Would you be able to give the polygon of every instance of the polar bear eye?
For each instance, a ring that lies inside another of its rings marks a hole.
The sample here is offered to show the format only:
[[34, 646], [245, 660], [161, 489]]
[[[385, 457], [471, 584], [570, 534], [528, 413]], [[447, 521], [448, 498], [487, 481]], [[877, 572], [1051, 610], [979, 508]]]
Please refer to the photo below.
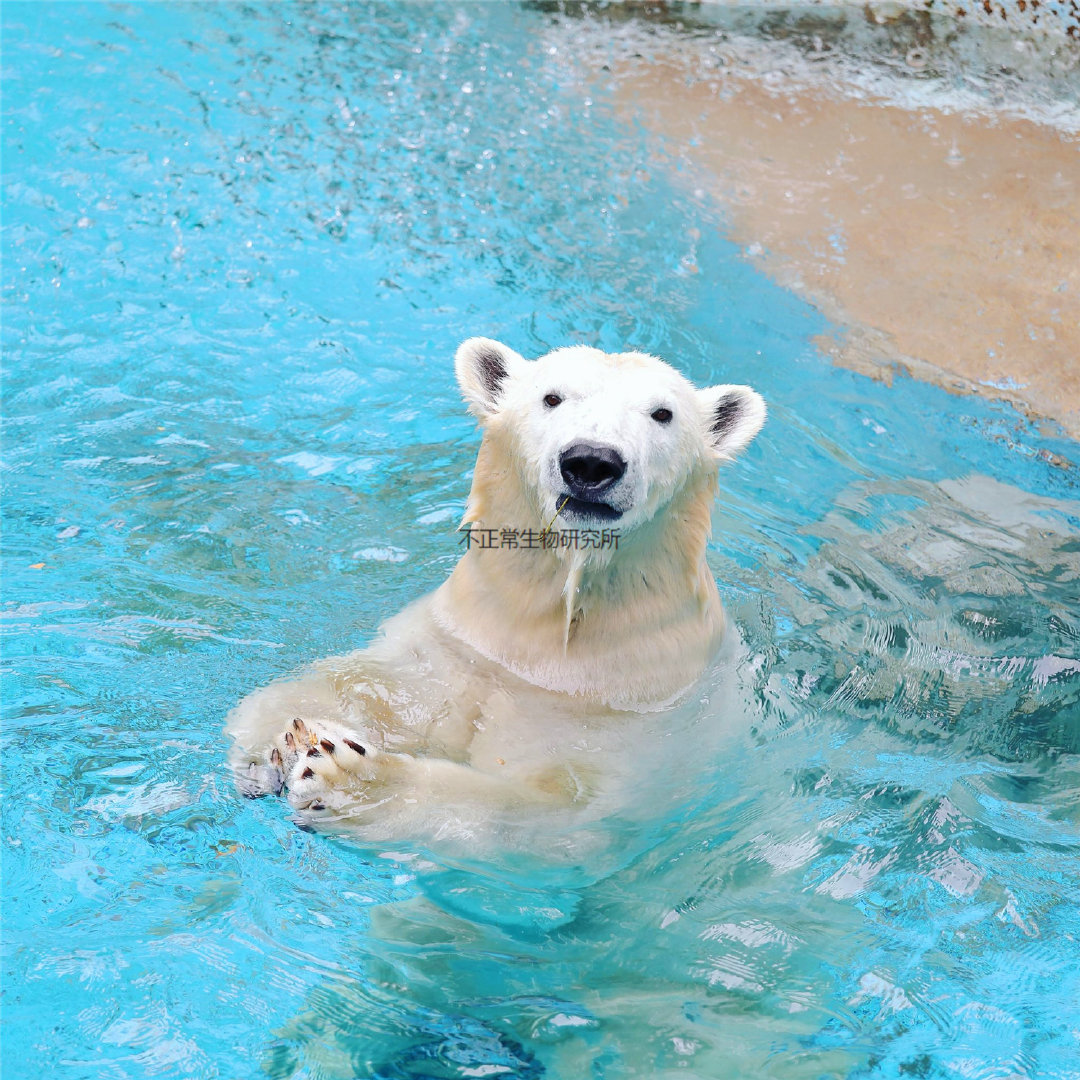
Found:
[[664, 408], [659, 408], [651, 413], [651, 418], [659, 423], [664, 424], [670, 423], [673, 417], [671, 410]]
[[543, 400], [545, 405], [550, 408], [556, 407], [563, 402], [563, 398], [554, 393], [550, 393], [545, 396]]

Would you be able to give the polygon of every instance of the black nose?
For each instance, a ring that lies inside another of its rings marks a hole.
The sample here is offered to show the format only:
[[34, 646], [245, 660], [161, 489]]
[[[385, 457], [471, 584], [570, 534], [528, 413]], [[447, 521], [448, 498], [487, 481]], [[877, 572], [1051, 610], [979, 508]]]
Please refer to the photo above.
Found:
[[626, 463], [616, 451], [610, 448], [582, 442], [574, 444], [560, 454], [559, 463], [562, 476], [572, 494], [579, 497], [594, 498], [601, 494], [617, 482], [626, 471]]

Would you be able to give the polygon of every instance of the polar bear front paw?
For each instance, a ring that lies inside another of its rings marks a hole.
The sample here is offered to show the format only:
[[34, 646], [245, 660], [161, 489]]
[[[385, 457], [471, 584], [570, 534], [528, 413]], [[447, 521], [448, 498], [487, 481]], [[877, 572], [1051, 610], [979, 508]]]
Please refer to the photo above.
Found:
[[354, 734], [329, 723], [321, 724], [318, 729], [297, 716], [278, 739], [271, 753], [271, 766], [280, 769], [282, 782], [291, 803], [298, 810], [321, 811], [340, 801], [340, 796], [352, 794], [355, 798], [357, 786], [375, 779], [375, 753], [359, 741]]

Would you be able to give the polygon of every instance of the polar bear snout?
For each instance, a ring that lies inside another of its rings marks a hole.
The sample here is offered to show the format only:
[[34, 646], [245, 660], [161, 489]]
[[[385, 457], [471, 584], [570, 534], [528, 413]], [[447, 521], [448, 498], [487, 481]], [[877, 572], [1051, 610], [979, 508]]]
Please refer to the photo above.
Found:
[[583, 518], [615, 519], [621, 517], [626, 508], [610, 505], [614, 501], [625, 503], [627, 499], [613, 499], [615, 487], [627, 472], [627, 463], [614, 447], [579, 441], [567, 447], [558, 455], [558, 469], [566, 488], [557, 501], [560, 513], [566, 511]]
[[560, 472], [571, 494], [587, 500], [594, 499], [608, 491], [626, 472], [626, 463], [619, 453], [610, 447], [583, 442], [577, 442], [562, 452], [559, 457]]

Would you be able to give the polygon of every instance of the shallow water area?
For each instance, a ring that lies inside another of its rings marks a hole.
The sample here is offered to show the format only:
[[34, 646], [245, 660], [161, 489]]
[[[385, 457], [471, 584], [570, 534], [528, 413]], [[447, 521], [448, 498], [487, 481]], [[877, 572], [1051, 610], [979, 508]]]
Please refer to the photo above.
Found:
[[[730, 236], [724, 210], [683, 178], [629, 112], [623, 85], [569, 71], [560, 56], [595, 43], [596, 27], [538, 5], [3, 5], [4, 581], [3, 1068], [13, 1076], [100, 1077], [1077, 1077], [1080, 803], [1080, 511], [1076, 443], [1000, 404], [899, 377], [890, 386], [833, 365], [817, 343], [844, 330], [775, 280]], [[298, 829], [283, 801], [241, 799], [226, 772], [222, 717], [247, 692], [312, 660], [363, 645], [380, 622], [443, 580], [461, 551], [456, 533], [478, 440], [452, 379], [453, 348], [480, 332], [533, 356], [572, 341], [661, 354], [698, 383], [752, 383], [769, 401], [770, 422], [741, 460], [723, 471], [710, 560], [746, 653], [709, 676], [670, 722], [686, 751], [669, 741], [637, 800], [573, 833], [560, 822], [508, 823], [501, 845], [382, 844]], [[721, 707], [736, 676], [747, 707]]]

